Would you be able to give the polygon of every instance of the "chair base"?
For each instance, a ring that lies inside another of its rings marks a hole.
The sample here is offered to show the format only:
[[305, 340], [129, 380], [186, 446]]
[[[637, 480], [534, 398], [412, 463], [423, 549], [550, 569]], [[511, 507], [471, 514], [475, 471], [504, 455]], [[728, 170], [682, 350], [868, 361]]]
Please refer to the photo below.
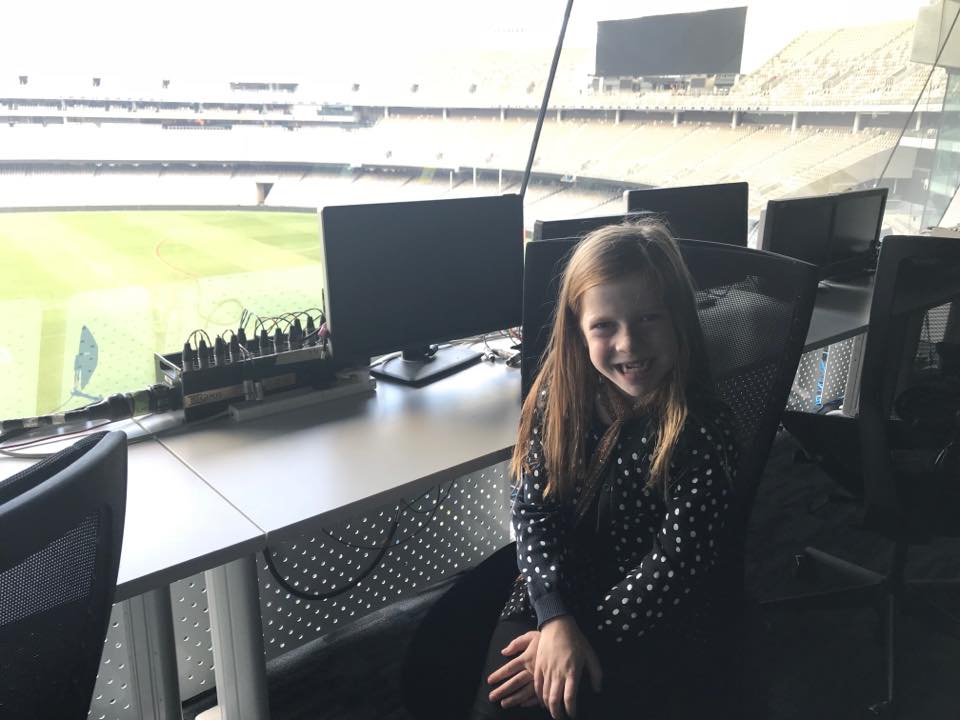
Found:
[[828, 568], [844, 579], [855, 584], [837, 589], [769, 600], [761, 603], [762, 608], [803, 610], [874, 607], [883, 621], [882, 636], [886, 645], [887, 697], [868, 708], [876, 717], [895, 718], [897, 709], [896, 664], [896, 641], [899, 628], [899, 616], [906, 615], [921, 620], [934, 630], [960, 639], [960, 618], [938, 606], [927, 596], [948, 591], [960, 591], [960, 579], [930, 580], [904, 580], [904, 573], [907, 546], [897, 542], [890, 574], [883, 575], [811, 547], [805, 548], [802, 557], [818, 566]]

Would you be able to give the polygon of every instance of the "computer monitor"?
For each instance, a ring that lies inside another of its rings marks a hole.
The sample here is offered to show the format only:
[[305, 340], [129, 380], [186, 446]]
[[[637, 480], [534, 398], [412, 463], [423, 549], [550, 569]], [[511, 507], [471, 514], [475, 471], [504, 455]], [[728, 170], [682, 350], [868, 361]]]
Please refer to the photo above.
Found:
[[636, 220], [652, 214], [644, 212], [637, 212], [617, 215], [598, 216], [581, 218], [552, 220], [538, 220], [534, 222], [533, 241], [555, 239], [577, 238], [581, 239], [594, 230], [610, 225], [616, 225]]
[[768, 201], [763, 228], [762, 249], [806, 261], [818, 266], [820, 279], [834, 278], [859, 274], [874, 267], [881, 225], [887, 196], [887, 188], [877, 188], [869, 190], [810, 197]]
[[331, 345], [338, 366], [368, 364], [371, 357], [400, 350], [403, 354], [370, 370], [379, 377], [415, 385], [424, 384], [476, 361], [481, 354], [460, 347], [436, 348], [433, 344], [516, 326], [521, 319], [523, 243], [522, 200], [517, 194], [498, 196], [324, 207], [319, 214]]
[[[560, 240], [578, 242], [594, 230], [611, 225], [617, 225], [647, 217], [659, 218], [659, 214], [643, 211], [638, 211], [619, 215], [614, 215], [545, 221], [539, 220], [535, 222], [532, 242]], [[700, 273], [700, 279], [711, 285], [715, 278], [708, 268], [703, 268]], [[526, 288], [528, 275], [525, 269], [524, 276], [524, 287]], [[687, 240], [694, 239], [680, 236], [676, 236], [677, 240]], [[548, 252], [541, 249], [534, 252]]]
[[560, 279], [573, 250], [582, 237], [559, 238], [530, 241], [526, 246], [523, 274], [522, 329], [521, 358], [521, 394], [525, 397], [540, 366], [543, 354], [547, 347], [552, 326], [551, 322], [559, 293]]
[[664, 217], [668, 222], [675, 236], [679, 238], [708, 241], [743, 246], [747, 245], [748, 182], [739, 182], [697, 186], [672, 187], [631, 190], [625, 191], [627, 212], [649, 211]]
[[829, 241], [833, 210], [833, 204], [829, 197], [810, 197], [784, 200], [772, 200], [768, 202], [764, 222], [761, 249], [808, 262], [822, 267], [829, 262]]
[[830, 253], [827, 270], [829, 278], [858, 273], [875, 267], [876, 255], [888, 191], [887, 188], [876, 188], [870, 190], [845, 193], [835, 196], [835, 207], [830, 246]]

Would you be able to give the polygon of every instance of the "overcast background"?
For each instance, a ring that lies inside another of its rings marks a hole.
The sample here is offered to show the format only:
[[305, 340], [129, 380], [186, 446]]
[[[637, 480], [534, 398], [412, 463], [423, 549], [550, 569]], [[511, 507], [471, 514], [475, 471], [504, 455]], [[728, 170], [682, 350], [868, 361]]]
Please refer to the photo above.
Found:
[[[439, 49], [463, 54], [473, 48], [543, 47], [547, 59], [558, 34], [565, 0], [483, 0], [475, 3], [458, 0], [352, 0], [222, 0], [146, 2], [139, 0], [93, 0], [82, 2], [59, 0], [34, 0], [4, 4], [4, 40], [0, 49], [0, 64], [6, 77], [33, 73], [142, 76], [287, 81], [334, 79], [350, 70], [390, 72], [402, 57]], [[926, 0], [757, 0], [748, 3], [742, 71], [749, 73], [803, 30], [913, 19]], [[594, 47], [597, 21], [736, 6], [744, 3], [698, 0], [576, 0], [568, 32], [568, 46]]]

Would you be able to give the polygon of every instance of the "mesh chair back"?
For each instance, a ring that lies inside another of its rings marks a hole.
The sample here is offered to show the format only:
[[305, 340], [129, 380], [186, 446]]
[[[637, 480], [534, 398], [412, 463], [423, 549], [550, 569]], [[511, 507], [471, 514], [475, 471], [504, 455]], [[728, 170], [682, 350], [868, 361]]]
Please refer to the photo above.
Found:
[[92, 434], [65, 450], [0, 483], [0, 717], [15, 719], [55, 718], [80, 720], [87, 717], [108, 625], [118, 571], [125, 511], [127, 458], [125, 434], [118, 432]]
[[[723, 244], [680, 239], [680, 249], [697, 287], [698, 310], [717, 392], [733, 411], [741, 452], [737, 491], [748, 512], [797, 369], [809, 323], [817, 287], [816, 270], [812, 265], [770, 253]], [[577, 240], [528, 242], [524, 273], [524, 287], [522, 373], [524, 392], [529, 388], [547, 344], [559, 286], [558, 279]]]
[[908, 382], [925, 315], [929, 310], [960, 299], [960, 239], [923, 236], [889, 236], [884, 239], [879, 256], [862, 367], [859, 403], [859, 425], [861, 446], [870, 450], [862, 453], [866, 512], [865, 523], [875, 527], [898, 521], [902, 508], [896, 492], [887, 433], [894, 397]]

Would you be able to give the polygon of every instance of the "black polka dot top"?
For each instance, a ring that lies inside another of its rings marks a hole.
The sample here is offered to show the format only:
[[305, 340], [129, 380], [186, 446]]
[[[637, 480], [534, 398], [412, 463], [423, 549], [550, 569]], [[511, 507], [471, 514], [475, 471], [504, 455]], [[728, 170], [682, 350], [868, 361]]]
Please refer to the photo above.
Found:
[[[517, 541], [517, 561], [521, 575], [504, 608], [501, 618], [535, 617], [538, 628], [557, 615], [573, 614], [584, 632], [610, 644], [634, 642], [653, 631], [673, 626], [693, 635], [724, 622], [716, 616], [723, 604], [742, 587], [742, 566], [734, 556], [739, 552], [731, 533], [735, 510], [732, 485], [737, 459], [733, 428], [727, 410], [715, 403], [701, 405], [708, 410], [691, 409], [671, 460], [671, 481], [665, 494], [646, 487], [657, 431], [650, 417], [632, 420], [624, 426], [593, 504], [577, 528], [572, 527], [575, 498], [562, 503], [553, 495], [542, 497], [547, 477], [540, 443], [541, 423], [535, 423], [528, 459], [532, 470], [518, 480], [511, 518]], [[604, 430], [597, 418], [588, 438], [587, 452], [591, 454]]]

